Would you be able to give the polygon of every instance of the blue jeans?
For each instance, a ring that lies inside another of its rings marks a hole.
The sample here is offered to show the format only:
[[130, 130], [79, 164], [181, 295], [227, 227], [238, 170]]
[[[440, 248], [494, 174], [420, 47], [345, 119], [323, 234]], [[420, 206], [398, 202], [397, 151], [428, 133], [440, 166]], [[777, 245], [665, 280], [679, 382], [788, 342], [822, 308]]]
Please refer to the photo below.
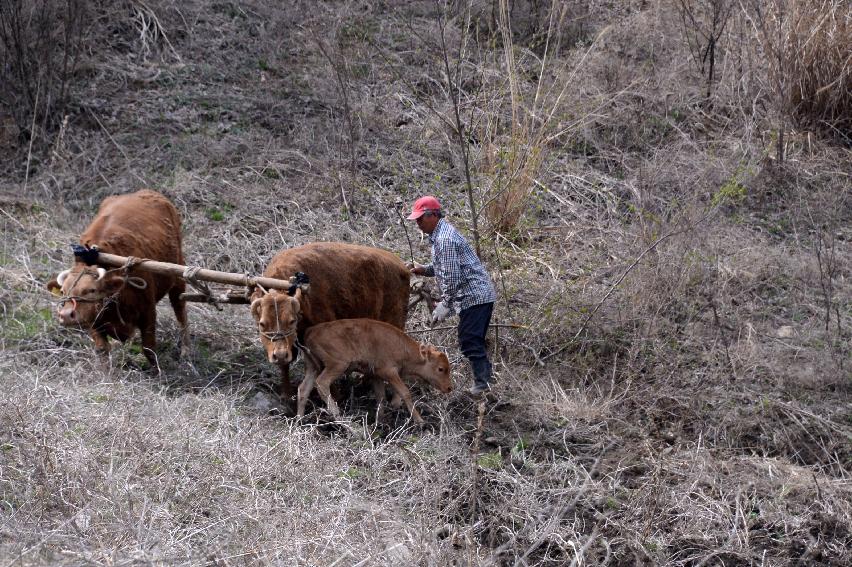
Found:
[[471, 306], [461, 311], [458, 332], [459, 347], [463, 355], [469, 360], [476, 384], [486, 385], [490, 382], [492, 375], [492, 366], [488, 358], [485, 341], [493, 310], [494, 302]]

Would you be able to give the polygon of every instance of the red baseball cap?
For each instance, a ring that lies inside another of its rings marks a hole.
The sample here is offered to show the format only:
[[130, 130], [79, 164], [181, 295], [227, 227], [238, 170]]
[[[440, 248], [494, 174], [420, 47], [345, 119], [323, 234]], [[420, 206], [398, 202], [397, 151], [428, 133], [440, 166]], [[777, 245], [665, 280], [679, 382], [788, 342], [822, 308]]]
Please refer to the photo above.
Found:
[[431, 196], [423, 196], [416, 200], [413, 206], [411, 214], [407, 218], [410, 220], [415, 220], [419, 218], [427, 212], [436, 211], [441, 211], [441, 205], [435, 197]]

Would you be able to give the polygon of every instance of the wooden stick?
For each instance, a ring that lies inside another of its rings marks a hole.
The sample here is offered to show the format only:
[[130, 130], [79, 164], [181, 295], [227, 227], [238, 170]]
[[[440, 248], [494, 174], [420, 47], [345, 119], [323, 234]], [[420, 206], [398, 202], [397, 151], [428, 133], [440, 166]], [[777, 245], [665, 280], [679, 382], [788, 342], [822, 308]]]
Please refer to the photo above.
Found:
[[[434, 331], [457, 329], [457, 326], [445, 326], [441, 327], [435, 327], [424, 329], [406, 330], [405, 332], [409, 334], [420, 333]], [[510, 324], [489, 324], [489, 328], [501, 328], [524, 329], [529, 329], [530, 327], [524, 325], [516, 324]]]
[[190, 302], [210, 303], [233, 304], [249, 304], [250, 302], [249, 298], [244, 294], [234, 294], [230, 293], [217, 296], [211, 296], [201, 293], [184, 293], [179, 297], [183, 300]]
[[[192, 276], [199, 280], [234, 285], [253, 287], [259, 284], [267, 289], [288, 290], [293, 284], [289, 281], [265, 277], [251, 277], [247, 275], [217, 271], [202, 268], [197, 270]], [[182, 265], [145, 259], [141, 259], [133, 266], [143, 270], [155, 273], [183, 277], [188, 267]], [[98, 255], [98, 263], [114, 267], [121, 267], [127, 264], [128, 258], [112, 254], [101, 252]]]

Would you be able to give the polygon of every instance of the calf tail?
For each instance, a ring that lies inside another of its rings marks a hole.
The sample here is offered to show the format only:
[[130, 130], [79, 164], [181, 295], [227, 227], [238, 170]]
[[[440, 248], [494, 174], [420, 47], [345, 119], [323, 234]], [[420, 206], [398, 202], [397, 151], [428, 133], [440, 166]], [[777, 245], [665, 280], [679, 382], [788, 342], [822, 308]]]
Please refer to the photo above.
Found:
[[306, 361], [313, 365], [319, 372], [324, 366], [318, 358], [307, 346], [300, 342], [297, 337], [294, 342], [294, 343], [298, 351], [304, 356]]

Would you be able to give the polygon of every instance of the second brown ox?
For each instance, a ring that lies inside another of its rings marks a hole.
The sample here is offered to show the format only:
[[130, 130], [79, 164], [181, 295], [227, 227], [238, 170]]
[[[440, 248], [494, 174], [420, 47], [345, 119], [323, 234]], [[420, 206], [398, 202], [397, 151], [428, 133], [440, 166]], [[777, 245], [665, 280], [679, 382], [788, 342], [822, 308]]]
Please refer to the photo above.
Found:
[[296, 340], [303, 341], [305, 331], [313, 325], [346, 318], [370, 318], [386, 322], [400, 329], [404, 329], [409, 291], [410, 273], [398, 256], [384, 250], [345, 243], [317, 242], [279, 252], [270, 262], [263, 275], [286, 280], [298, 272], [303, 272], [310, 277], [310, 289], [305, 293], [297, 289], [292, 297], [285, 292], [257, 290], [252, 297], [251, 312], [258, 325], [261, 339], [269, 361], [279, 366], [281, 373], [281, 381], [278, 392], [283, 399], [290, 400], [294, 393], [289, 377], [289, 365], [293, 361]]
[[391, 386], [394, 391], [406, 404], [413, 419], [421, 424], [423, 420], [413, 403], [411, 393], [401, 378], [421, 378], [442, 392], [449, 393], [452, 389], [450, 364], [446, 355], [433, 347], [419, 343], [394, 326], [378, 321], [367, 319], [344, 319], [314, 326], [305, 332], [306, 364], [305, 377], [298, 389], [298, 416], [302, 418], [308, 397], [315, 385], [334, 417], [339, 417], [339, 409], [330, 392], [330, 385], [348, 369], [371, 373], [374, 377], [372, 384], [377, 400], [376, 422], [381, 420], [385, 397], [385, 383]]
[[[89, 266], [77, 257], [74, 265], [47, 284], [48, 290], [61, 293], [62, 297], [57, 315], [61, 325], [79, 327], [88, 331], [99, 353], [106, 354], [109, 350], [108, 337], [127, 342], [139, 328], [145, 355], [155, 370], [157, 366], [155, 351], [156, 305], [167, 293], [179, 324], [181, 335], [181, 356], [188, 355], [189, 341], [185, 301], [179, 297], [185, 289], [184, 280], [174, 276], [155, 274], [149, 271], [133, 270], [131, 279], [122, 269], [108, 271], [101, 267]], [[102, 203], [96, 216], [80, 237], [80, 244], [108, 253], [183, 264], [180, 218], [173, 204], [161, 194], [147, 189], [130, 194], [107, 197]]]

